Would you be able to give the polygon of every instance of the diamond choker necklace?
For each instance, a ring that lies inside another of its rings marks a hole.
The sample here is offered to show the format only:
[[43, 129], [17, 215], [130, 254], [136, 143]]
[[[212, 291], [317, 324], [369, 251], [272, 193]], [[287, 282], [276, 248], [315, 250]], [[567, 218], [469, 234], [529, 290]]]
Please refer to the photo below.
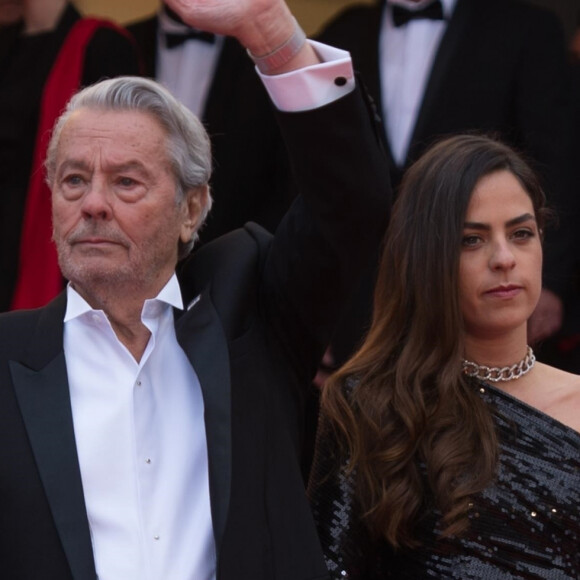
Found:
[[527, 345], [527, 351], [525, 357], [519, 362], [511, 366], [501, 367], [490, 367], [478, 364], [474, 362], [463, 359], [462, 364], [463, 373], [470, 377], [475, 377], [484, 381], [489, 381], [494, 383], [499, 382], [504, 382], [518, 379], [528, 373], [535, 366], [536, 358], [531, 347]]

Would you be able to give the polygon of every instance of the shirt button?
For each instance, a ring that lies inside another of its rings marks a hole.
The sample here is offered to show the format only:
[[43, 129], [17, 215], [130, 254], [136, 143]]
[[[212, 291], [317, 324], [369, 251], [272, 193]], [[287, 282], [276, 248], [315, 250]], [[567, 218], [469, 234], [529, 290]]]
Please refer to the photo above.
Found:
[[337, 86], [341, 87], [347, 84], [347, 80], [345, 77], [341, 76], [334, 78], [334, 84]]
[[151, 464], [151, 460], [152, 459], [148, 458], [144, 461], [148, 464]]
[[157, 541], [161, 538], [160, 537], [159, 535], [155, 535], [154, 537], [153, 535], [153, 539], [156, 541]]

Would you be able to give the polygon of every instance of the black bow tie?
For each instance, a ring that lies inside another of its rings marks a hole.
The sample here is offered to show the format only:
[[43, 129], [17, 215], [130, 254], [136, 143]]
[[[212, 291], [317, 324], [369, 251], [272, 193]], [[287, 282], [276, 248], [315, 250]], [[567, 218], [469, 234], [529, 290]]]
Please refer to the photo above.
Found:
[[181, 45], [188, 40], [200, 40], [200, 41], [212, 44], [215, 42], [215, 35], [209, 32], [190, 29], [181, 33], [175, 33], [165, 32], [165, 41], [167, 49], [171, 49]]
[[393, 22], [395, 27], [399, 27], [414, 19], [443, 20], [443, 9], [440, 1], [436, 0], [436, 1], [419, 10], [411, 10], [399, 5], [393, 5]]

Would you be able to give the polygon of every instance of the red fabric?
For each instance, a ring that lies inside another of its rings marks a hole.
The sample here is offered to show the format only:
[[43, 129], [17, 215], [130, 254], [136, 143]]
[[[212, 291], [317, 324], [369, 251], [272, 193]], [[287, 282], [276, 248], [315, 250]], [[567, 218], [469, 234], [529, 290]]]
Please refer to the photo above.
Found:
[[575, 349], [580, 345], [580, 334], [574, 334], [569, 336], [561, 338], [558, 343], [558, 348], [562, 353], [567, 354], [571, 352]]
[[66, 39], [51, 70], [43, 91], [36, 142], [31, 175], [25, 206], [19, 256], [19, 271], [11, 309], [33, 308], [45, 305], [63, 289], [63, 279], [58, 265], [56, 248], [52, 240], [51, 193], [45, 182], [44, 162], [52, 128], [56, 120], [63, 111], [68, 101], [79, 88], [81, 81], [86, 48], [97, 29], [102, 27], [117, 28], [114, 24], [104, 20], [91, 18], [83, 18], [74, 25]]

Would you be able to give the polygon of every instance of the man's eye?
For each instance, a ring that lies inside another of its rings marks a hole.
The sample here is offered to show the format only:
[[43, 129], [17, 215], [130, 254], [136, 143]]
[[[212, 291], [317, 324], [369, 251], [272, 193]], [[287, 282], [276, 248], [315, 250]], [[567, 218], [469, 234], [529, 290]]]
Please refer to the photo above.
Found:
[[118, 180], [118, 184], [123, 187], [131, 187], [135, 185], [136, 181], [133, 179], [129, 177], [120, 177]]
[[70, 186], [75, 186], [80, 185], [84, 182], [81, 176], [76, 174], [70, 174], [72, 175], [67, 175], [63, 180], [64, 183]]

